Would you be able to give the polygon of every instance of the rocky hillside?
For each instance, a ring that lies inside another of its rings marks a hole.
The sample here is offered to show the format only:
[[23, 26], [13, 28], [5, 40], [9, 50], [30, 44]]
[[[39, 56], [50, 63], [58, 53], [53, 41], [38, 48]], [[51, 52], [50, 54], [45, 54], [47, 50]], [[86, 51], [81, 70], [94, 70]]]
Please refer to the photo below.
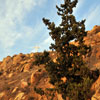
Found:
[[[32, 63], [36, 60], [35, 59], [34, 56], [38, 53], [25, 54], [19, 53], [21, 54], [15, 55], [12, 57], [9, 56], [3, 59], [4, 60], [0, 62], [0, 100], [49, 100], [49, 97], [46, 97], [41, 91], [42, 95], [43, 96], [41, 96], [34, 91], [34, 87], [41, 88], [44, 90], [49, 87], [50, 88], [54, 87], [50, 84], [49, 83], [49, 79], [46, 71], [45, 70], [44, 65], [41, 65], [37, 66]], [[100, 69], [100, 26], [96, 26], [90, 31], [88, 31], [87, 37], [84, 38], [86, 44], [92, 46], [92, 50], [91, 52], [86, 59], [87, 62], [89, 66], [92, 70], [97, 68]], [[95, 82], [91, 88], [91, 89], [95, 91], [94, 96], [93, 94], [92, 100], [100, 100], [100, 80], [100, 76], [96, 82]], [[55, 94], [55, 100], [62, 100], [61, 96], [59, 94]], [[50, 54], [52, 58], [55, 62], [55, 53], [51, 52]]]
[[91, 53], [88, 58], [87, 61], [89, 65], [90, 68], [95, 69], [97, 68], [100, 69], [100, 26], [94, 26], [92, 30], [90, 31], [88, 31], [87, 36], [84, 40], [86, 41], [84, 42], [88, 45], [91, 45], [92, 49]]
[[[33, 64], [34, 60], [35, 60], [34, 55], [37, 55], [37, 53], [25, 54], [20, 53], [19, 55], [15, 55], [12, 57], [9, 56], [5, 58], [4, 59], [1, 63], [0, 61], [0, 100], [46, 100], [48, 99], [44, 96], [45, 95], [41, 96], [34, 91], [34, 87], [45, 89], [49, 87], [49, 88], [52, 87], [50, 88], [54, 87], [48, 82], [49, 80], [47, 74], [47, 73], [44, 68], [44, 65], [37, 66]], [[51, 53], [52, 58], [56, 58], [55, 57], [54, 53]], [[58, 98], [61, 98], [59, 96], [58, 94]], [[56, 100], [56, 98], [54, 99]], [[58, 99], [60, 100], [62, 99]]]
[[[89, 45], [93, 48], [90, 49], [92, 49], [90, 53], [85, 59], [86, 60], [88, 65], [89, 65], [90, 69], [92, 69], [93, 70], [97, 68], [98, 69], [100, 69], [100, 26], [96, 26], [98, 25], [94, 26], [92, 30], [87, 32], [87, 37], [84, 38], [85, 44]], [[78, 43], [72, 42], [70, 43], [73, 44], [78, 45]]]

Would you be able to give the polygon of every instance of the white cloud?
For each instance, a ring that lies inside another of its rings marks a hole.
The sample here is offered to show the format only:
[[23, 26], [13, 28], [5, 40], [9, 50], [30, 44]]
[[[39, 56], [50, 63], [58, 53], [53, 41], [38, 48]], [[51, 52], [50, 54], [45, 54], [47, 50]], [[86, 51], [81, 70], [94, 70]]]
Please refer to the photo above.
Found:
[[42, 43], [38, 45], [40, 48], [39, 50], [41, 51], [45, 50], [49, 50], [50, 44], [55, 42], [50, 38], [52, 37], [48, 36]]
[[[5, 15], [4, 14], [3, 18], [8, 19], [12, 21], [14, 23], [18, 22], [22, 20], [26, 12], [27, 11], [31, 10], [32, 6], [35, 6], [36, 5], [34, 1], [32, 0], [12, 0], [14, 1], [10, 0], [5, 0], [5, 3], [2, 9], [4, 9]], [[1, 3], [2, 5], [2, 2]]]
[[41, 6], [48, 0], [37, 0], [39, 1], [35, 0], [0, 0], [0, 49], [2, 48], [4, 55], [8, 56], [7, 55], [7, 53], [10, 53], [11, 55], [11, 49], [15, 44], [17, 40], [24, 38], [23, 40], [27, 42], [26, 38], [27, 39], [31, 39], [32, 37], [32, 33], [34, 37], [35, 33], [39, 32], [41, 29], [42, 28], [38, 28], [38, 30], [35, 29], [37, 29], [36, 27], [34, 28], [28, 26], [24, 24], [24, 19], [28, 12], [32, 11], [36, 7]]
[[76, 6], [76, 8], [74, 8], [74, 14], [77, 14], [80, 9], [85, 2], [85, 0], [78, 0], [78, 2]]
[[43, 3], [47, 0], [41, 0], [43, 1], [39, 0], [37, 3], [37, 0], [0, 0], [0, 45], [1, 45], [5, 48], [9, 48], [13, 46], [16, 40], [21, 37], [23, 33], [21, 32], [22, 33], [18, 32], [17, 26], [18, 28], [20, 25], [20, 30], [22, 27], [22, 32], [23, 30], [23, 26], [24, 28], [25, 34], [26, 32], [29, 36], [31, 32], [33, 32], [32, 28], [28, 28], [30, 27], [24, 25], [23, 22], [23, 20], [26, 14], [33, 9], [34, 9], [34, 7], [38, 5], [42, 5], [42, 3]]
[[14, 1], [10, 0], [6, 0], [4, 1], [0, 1], [0, 9], [1, 7], [0, 12], [0, 41], [1, 45], [5, 48], [8, 48], [14, 45], [14, 43], [16, 40], [18, 38], [22, 35], [18, 33], [17, 34], [16, 30], [13, 30], [16, 28], [16, 24], [19, 22], [21, 22], [24, 16], [25, 11], [24, 10], [24, 9], [28, 10], [27, 9], [29, 10], [34, 4], [34, 1], [32, 4], [32, 0], [29, 0], [28, 7], [26, 3], [28, 0], [23, 0], [25, 1], [21, 0], [12, 0]]
[[[86, 22], [86, 27], [93, 29], [91, 28], [95, 25], [100, 25], [100, 5], [99, 5], [95, 7], [93, 6], [89, 12], [88, 12], [86, 16], [85, 14]], [[95, 8], [95, 9], [94, 10], [94, 8]]]
[[[6, 30], [1, 29], [1, 26], [0, 28], [0, 45], [4, 48], [6, 49], [11, 47], [15, 44], [14, 43], [16, 40], [17, 39], [22, 35], [9, 29], [4, 29]], [[14, 34], [9, 34], [12, 33]]]
[[45, 39], [43, 43], [46, 44], [48, 44], [49, 42], [49, 44], [53, 41], [50, 36], [46, 39]]

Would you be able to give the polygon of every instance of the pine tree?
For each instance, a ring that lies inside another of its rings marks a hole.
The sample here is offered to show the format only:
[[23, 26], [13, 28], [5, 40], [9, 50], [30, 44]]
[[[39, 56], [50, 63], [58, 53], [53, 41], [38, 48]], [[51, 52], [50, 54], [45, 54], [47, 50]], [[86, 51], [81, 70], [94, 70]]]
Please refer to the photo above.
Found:
[[[49, 60], [45, 63], [47, 72], [48, 72], [50, 79], [50, 83], [54, 85], [55, 86], [55, 90], [59, 93], [62, 94], [63, 99], [66, 100], [66, 96], [67, 98], [68, 96], [69, 100], [87, 100], [89, 97], [90, 93], [90, 89], [91, 85], [93, 82], [93, 77], [91, 77], [89, 68], [87, 66], [84, 60], [83, 59], [90, 51], [90, 46], [85, 45], [84, 42], [84, 38], [87, 34], [85, 30], [85, 20], [80, 21], [76, 21], [75, 17], [73, 14], [73, 8], [77, 6], [76, 5], [78, 2], [78, 0], [64, 0], [64, 3], [59, 6], [61, 7], [56, 6], [56, 7], [58, 11], [57, 13], [60, 17], [61, 15], [61, 24], [58, 26], [56, 26], [54, 22], [51, 22], [47, 19], [43, 18], [43, 21], [50, 31], [49, 34], [54, 41], [54, 44], [51, 44], [50, 49], [56, 51], [57, 55], [56, 63], [51, 60]], [[71, 44], [71, 43], [72, 39], [73, 40], [79, 45]]]

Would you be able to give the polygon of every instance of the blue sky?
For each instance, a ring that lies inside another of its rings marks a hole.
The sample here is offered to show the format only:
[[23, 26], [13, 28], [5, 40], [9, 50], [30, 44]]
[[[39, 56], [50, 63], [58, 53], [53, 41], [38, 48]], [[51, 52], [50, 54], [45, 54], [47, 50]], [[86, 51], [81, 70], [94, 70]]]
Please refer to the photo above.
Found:
[[[49, 48], [49, 46], [52, 41], [48, 33], [47, 27], [43, 24], [42, 19], [44, 17], [50, 19], [50, 20], [55, 22], [58, 25], [60, 22], [60, 17], [57, 16], [56, 11], [57, 11], [55, 6], [56, 4], [59, 5], [64, 0], [0, 0], [0, 60], [9, 55], [11, 56], [15, 54], [24, 53], [24, 54], [28, 53], [35, 52], [34, 46], [38, 46], [40, 47], [38, 51], [48, 50]], [[86, 19], [86, 30], [90, 30], [92, 29], [94, 25], [100, 25], [100, 0], [79, 0], [79, 1], [76, 8], [74, 10], [74, 15], [75, 15], [77, 20], [79, 21], [83, 19]]]

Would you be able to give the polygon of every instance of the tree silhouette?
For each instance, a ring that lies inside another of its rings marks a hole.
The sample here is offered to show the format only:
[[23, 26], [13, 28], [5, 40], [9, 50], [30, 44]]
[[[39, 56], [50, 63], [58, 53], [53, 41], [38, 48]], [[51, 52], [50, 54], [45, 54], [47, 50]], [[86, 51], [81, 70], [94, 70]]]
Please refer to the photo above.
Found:
[[[73, 14], [73, 8], [77, 6], [76, 5], [78, 2], [78, 0], [64, 0], [64, 3], [59, 6], [61, 7], [56, 6], [56, 7], [58, 11], [57, 13], [60, 17], [61, 15], [61, 24], [58, 26], [56, 26], [54, 22], [51, 22], [47, 19], [43, 18], [43, 21], [50, 31], [49, 34], [54, 41], [54, 42], [55, 43], [51, 44], [50, 49], [56, 51], [57, 55], [57, 57], [56, 62], [54, 62], [50, 59], [45, 62], [47, 72], [48, 72], [50, 79], [50, 83], [53, 84], [57, 92], [61, 94], [63, 99], [66, 100], [66, 98], [69, 98], [69, 100], [87, 100], [90, 96], [90, 88], [93, 81], [94, 80], [90, 73], [91, 73], [84, 60], [86, 56], [90, 51], [91, 50], [90, 46], [85, 45], [84, 42], [84, 38], [87, 34], [87, 32], [85, 30], [85, 20], [80, 21], [76, 21], [75, 17]], [[71, 43], [72, 40], [75, 40], [73, 41], [79, 45], [76, 45]], [[47, 59], [47, 56], [46, 57]]]

